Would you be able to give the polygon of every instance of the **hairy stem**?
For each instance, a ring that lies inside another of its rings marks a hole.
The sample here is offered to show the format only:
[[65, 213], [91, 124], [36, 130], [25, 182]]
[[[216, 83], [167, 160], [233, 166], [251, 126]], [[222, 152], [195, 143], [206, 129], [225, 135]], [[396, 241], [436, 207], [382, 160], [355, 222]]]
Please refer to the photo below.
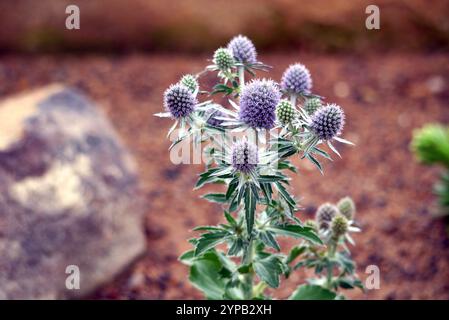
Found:
[[[244, 299], [248, 299], [248, 300], [253, 298], [253, 288], [254, 272], [251, 267], [251, 269], [244, 276], [244, 281], [243, 285], [244, 289]], [[251, 237], [248, 244], [246, 252], [243, 258], [242, 263], [244, 265], [251, 265], [253, 261], [254, 251], [254, 242], [252, 238], [253, 237]]]
[[240, 93], [241, 93], [245, 84], [244, 75], [244, 66], [239, 66], [238, 69], [239, 82], [240, 88]]
[[296, 107], [297, 95], [295, 94], [291, 94], [290, 97], [290, 101], [293, 107], [296, 109]]
[[[328, 289], [332, 289], [333, 271], [333, 265], [328, 259], [327, 269], [327, 277], [326, 286]], [[334, 258], [336, 249], [336, 242], [333, 241], [329, 244], [328, 248], [328, 252], [327, 254], [329, 260], [330, 259]]]

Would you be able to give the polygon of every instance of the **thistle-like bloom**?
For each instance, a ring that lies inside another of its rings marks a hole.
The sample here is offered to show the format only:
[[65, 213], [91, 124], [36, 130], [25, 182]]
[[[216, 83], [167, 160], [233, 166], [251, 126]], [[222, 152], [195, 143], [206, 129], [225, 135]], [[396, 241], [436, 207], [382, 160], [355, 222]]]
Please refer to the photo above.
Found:
[[295, 109], [289, 101], [284, 99], [280, 101], [276, 108], [276, 113], [277, 117], [282, 124], [286, 125], [292, 122], [294, 119], [296, 115]]
[[206, 111], [205, 116], [207, 124], [208, 124], [215, 127], [220, 127], [223, 121], [224, 120], [218, 119], [216, 118], [219, 117], [224, 117], [224, 115], [221, 111], [212, 109], [210, 109]]
[[338, 214], [340, 215], [336, 215], [332, 220], [331, 225], [332, 238], [338, 240], [341, 236], [345, 235], [348, 230], [349, 225], [347, 220], [345, 216]]
[[173, 117], [177, 119], [186, 117], [192, 113], [195, 106], [198, 102], [197, 100], [189, 88], [181, 84], [176, 84], [171, 86], [164, 92], [164, 105], [166, 109]]
[[310, 73], [308, 69], [303, 65], [298, 63], [289, 66], [285, 71], [282, 77], [281, 83], [281, 87], [284, 91], [295, 94], [310, 93], [312, 85], [312, 81]]
[[198, 82], [195, 76], [190, 74], [187, 74], [182, 77], [179, 83], [185, 86], [193, 93], [198, 89]]
[[349, 197], [343, 197], [337, 204], [337, 206], [341, 214], [347, 218], [349, 220], [353, 220], [356, 210], [356, 208], [353, 200]]
[[326, 106], [321, 108], [314, 113], [311, 119], [310, 128], [315, 135], [322, 140], [326, 141], [331, 139], [339, 135], [343, 129], [345, 116], [343, 110], [338, 106], [334, 104], [329, 104]]
[[214, 64], [221, 70], [228, 70], [232, 68], [230, 67], [233, 67], [235, 62], [232, 53], [229, 49], [224, 48], [220, 48], [215, 51], [213, 59]]
[[245, 36], [240, 35], [235, 37], [229, 42], [228, 47], [231, 51], [235, 60], [242, 63], [253, 63], [257, 62], [257, 53], [254, 45], [250, 39]]
[[281, 94], [276, 83], [271, 80], [261, 79], [263, 80], [256, 79], [244, 86], [240, 99], [240, 106], [239, 119], [248, 125], [254, 128], [259, 128], [270, 129], [274, 126], [275, 120], [275, 109], [281, 98]]
[[304, 105], [304, 109], [307, 113], [307, 114], [311, 116], [312, 115], [316, 112], [315, 111], [322, 107], [322, 104], [320, 99], [318, 98], [308, 98]]
[[246, 140], [243, 140], [233, 145], [232, 150], [232, 166], [237, 170], [244, 173], [248, 173], [254, 169], [257, 166], [259, 159], [257, 146], [251, 143]]
[[330, 226], [330, 224], [334, 217], [339, 214], [338, 208], [334, 205], [329, 203], [325, 203], [320, 206], [317, 211], [315, 216], [316, 220], [316, 222], [320, 230], [328, 230]]

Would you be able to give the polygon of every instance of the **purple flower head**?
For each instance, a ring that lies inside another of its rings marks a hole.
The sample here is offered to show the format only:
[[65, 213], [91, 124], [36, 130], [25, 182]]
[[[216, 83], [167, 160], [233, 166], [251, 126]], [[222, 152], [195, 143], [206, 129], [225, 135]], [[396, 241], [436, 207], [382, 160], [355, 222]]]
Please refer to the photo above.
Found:
[[275, 120], [275, 109], [281, 98], [281, 94], [277, 84], [271, 80], [263, 79], [256, 79], [245, 85], [242, 91], [240, 99], [240, 106], [239, 119], [248, 125], [254, 128], [259, 128], [270, 129], [274, 126]]
[[325, 203], [320, 206], [317, 210], [315, 215], [317, 226], [318, 224], [319, 229], [323, 229], [326, 230], [330, 228], [331, 222], [335, 216], [339, 213], [338, 208], [334, 205], [329, 203]]
[[298, 63], [289, 66], [285, 71], [282, 77], [281, 84], [281, 88], [285, 91], [292, 93], [298, 94], [303, 93], [310, 93], [312, 85], [312, 81], [310, 73], [308, 69], [303, 65]]
[[223, 121], [223, 120], [215, 118], [218, 117], [224, 117], [224, 115], [221, 111], [212, 109], [208, 109], [205, 114], [205, 116], [207, 124], [208, 124], [215, 127], [220, 127]]
[[322, 140], [329, 140], [339, 135], [343, 129], [345, 116], [343, 110], [338, 106], [334, 104], [329, 104], [317, 110], [313, 115], [311, 119], [310, 128], [315, 135]]
[[164, 105], [167, 111], [169, 111], [173, 117], [177, 119], [185, 117], [190, 115], [198, 101], [189, 89], [185, 86], [181, 84], [176, 84], [171, 86], [164, 92]]
[[233, 145], [232, 150], [232, 166], [237, 170], [244, 173], [248, 173], [256, 167], [258, 163], [259, 158], [258, 157], [258, 151], [257, 146], [251, 143], [246, 140], [243, 140]]
[[237, 62], [248, 63], [253, 63], [257, 62], [257, 53], [254, 45], [250, 39], [245, 36], [240, 35], [235, 37], [230, 41], [228, 45], [228, 49], [230, 49], [233, 54], [234, 58]]

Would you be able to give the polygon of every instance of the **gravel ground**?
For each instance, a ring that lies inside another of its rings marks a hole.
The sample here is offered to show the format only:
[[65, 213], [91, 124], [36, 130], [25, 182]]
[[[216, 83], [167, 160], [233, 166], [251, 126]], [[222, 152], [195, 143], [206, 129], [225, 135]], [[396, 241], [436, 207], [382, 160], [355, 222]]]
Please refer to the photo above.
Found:
[[[417, 165], [409, 150], [412, 129], [430, 121], [449, 122], [449, 57], [445, 55], [392, 54], [361, 56], [334, 56], [290, 53], [262, 55], [261, 60], [276, 67], [269, 76], [279, 80], [282, 72], [290, 63], [299, 60], [307, 65], [312, 72], [316, 92], [343, 106], [347, 114], [347, 123], [343, 137], [356, 142], [356, 147], [339, 146], [344, 158], [325, 163], [324, 177], [307, 163], [298, 163], [301, 170], [292, 183], [294, 193], [304, 198], [302, 204], [306, 209], [298, 214], [301, 219], [311, 218], [317, 206], [324, 201], [336, 201], [347, 194], [354, 198], [358, 207], [357, 220], [363, 229], [362, 233], [355, 236], [357, 244], [353, 251], [361, 278], [366, 279], [365, 267], [372, 264], [379, 265], [381, 273], [381, 289], [364, 292], [354, 291], [348, 295], [355, 299], [449, 299], [449, 241], [444, 222], [432, 218], [434, 196], [430, 193], [432, 185], [438, 175], [438, 169]], [[148, 246], [146, 254], [114, 281], [97, 292], [93, 298], [124, 299], [172, 299], [176, 298], [197, 299], [202, 297], [187, 281], [188, 269], [177, 261], [177, 256], [190, 247], [186, 240], [193, 236], [191, 229], [198, 224], [214, 224], [223, 220], [219, 206], [199, 199], [204, 190], [191, 192], [197, 175], [203, 168], [199, 165], [174, 165], [169, 161], [168, 142], [165, 137], [171, 121], [151, 116], [162, 109], [162, 93], [166, 87], [184, 73], [201, 71], [207, 57], [147, 55], [136, 55], [122, 56], [0, 56], [0, 97], [54, 82], [62, 82], [78, 88], [96, 100], [108, 115], [139, 164], [143, 192], [148, 202], [145, 224]], [[277, 298], [284, 298], [302, 279], [302, 274], [294, 274], [276, 293]]]

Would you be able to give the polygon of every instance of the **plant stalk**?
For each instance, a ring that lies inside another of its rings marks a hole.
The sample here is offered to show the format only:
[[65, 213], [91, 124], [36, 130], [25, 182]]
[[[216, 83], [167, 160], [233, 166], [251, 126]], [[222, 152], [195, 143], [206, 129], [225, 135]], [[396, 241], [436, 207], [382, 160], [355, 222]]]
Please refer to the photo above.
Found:
[[[243, 285], [244, 289], [244, 299], [249, 300], [253, 299], [253, 288], [254, 272], [251, 267], [250, 270], [244, 276], [244, 281]], [[251, 237], [248, 244], [247, 250], [242, 262], [243, 265], [251, 265], [253, 261], [254, 251], [254, 242], [252, 238], [253, 237]]]
[[242, 91], [245, 84], [244, 73], [245, 69], [244, 71], [244, 66], [239, 66], [238, 69], [239, 82], [240, 90], [240, 95]]

